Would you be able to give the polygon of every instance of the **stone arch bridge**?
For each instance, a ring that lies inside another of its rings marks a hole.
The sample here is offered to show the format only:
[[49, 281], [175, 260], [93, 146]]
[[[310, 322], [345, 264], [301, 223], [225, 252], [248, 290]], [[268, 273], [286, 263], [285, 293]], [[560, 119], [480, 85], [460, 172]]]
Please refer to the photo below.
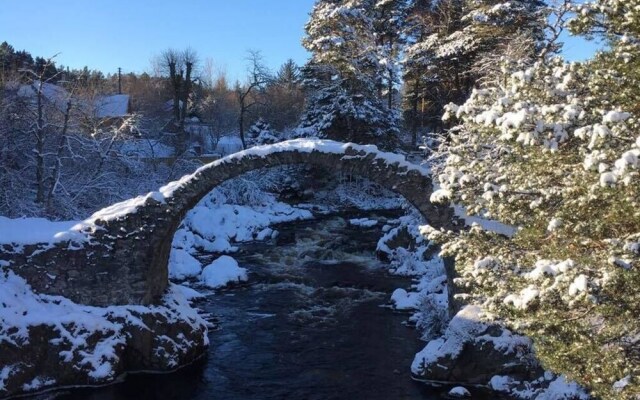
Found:
[[0, 258], [10, 265], [14, 272], [24, 277], [37, 292], [68, 297], [78, 303], [102, 306], [121, 304], [152, 304], [159, 300], [168, 285], [168, 260], [174, 234], [187, 212], [215, 187], [225, 181], [254, 170], [282, 165], [307, 164], [366, 178], [401, 195], [417, 209], [435, 227], [451, 227], [453, 216], [451, 208], [434, 205], [429, 200], [432, 190], [431, 178], [427, 170], [406, 161], [401, 155], [382, 152], [375, 147], [320, 140], [297, 139], [272, 145], [255, 147], [215, 161], [200, 168], [195, 172], [165, 186], [156, 192], [116, 204], [99, 211], [69, 231], [58, 234], [59, 240], [52, 244], [36, 244], [18, 249], [5, 245], [0, 254]]

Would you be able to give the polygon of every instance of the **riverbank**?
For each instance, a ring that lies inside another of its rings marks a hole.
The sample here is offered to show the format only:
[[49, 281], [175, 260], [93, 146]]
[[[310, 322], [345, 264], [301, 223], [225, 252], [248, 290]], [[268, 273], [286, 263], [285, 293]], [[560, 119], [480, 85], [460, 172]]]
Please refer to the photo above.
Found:
[[32, 392], [36, 393], [59, 387], [84, 385], [97, 386], [114, 382], [125, 373], [133, 371], [170, 371], [193, 362], [201, 357], [209, 343], [207, 335], [207, 323], [189, 304], [183, 287], [172, 285], [160, 304], [155, 306], [115, 306], [103, 308], [80, 305], [61, 297], [36, 294], [25, 281], [8, 270], [0, 271], [0, 285], [3, 289], [0, 293], [0, 398]]

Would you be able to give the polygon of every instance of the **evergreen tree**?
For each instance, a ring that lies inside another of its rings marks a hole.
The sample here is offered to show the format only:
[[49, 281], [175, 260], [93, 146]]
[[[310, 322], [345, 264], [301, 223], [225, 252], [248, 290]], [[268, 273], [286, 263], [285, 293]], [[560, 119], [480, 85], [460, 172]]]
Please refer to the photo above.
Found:
[[267, 84], [265, 96], [267, 100], [262, 110], [263, 117], [278, 131], [283, 131], [294, 128], [299, 121], [304, 107], [304, 94], [302, 90], [302, 85], [300, 69], [292, 59], [285, 62], [277, 72], [274, 78]]
[[248, 147], [259, 145], [272, 144], [278, 142], [279, 138], [275, 134], [269, 124], [260, 117], [250, 128], [248, 132]]
[[41, 75], [44, 80], [52, 82], [56, 80], [54, 79], [58, 73], [55, 63], [48, 59], [41, 57], [36, 57], [33, 68], [36, 74]]
[[431, 21], [433, 13], [433, 7], [432, 0], [412, 0], [409, 5], [407, 12], [407, 19], [402, 31], [406, 38], [405, 56], [403, 63], [404, 97], [403, 101], [404, 119], [412, 134], [413, 145], [417, 144], [418, 129], [425, 126], [425, 117], [428, 113], [425, 107], [429, 93], [436, 99], [439, 79], [436, 72], [433, 53], [423, 43], [429, 35], [433, 33], [434, 29]]
[[640, 292], [636, 289], [640, 283], [640, 95], [640, 0], [599, 0], [575, 6], [575, 19], [569, 25], [575, 32], [591, 35], [601, 34], [610, 40], [611, 49], [583, 63], [568, 63], [559, 58], [546, 57], [528, 65], [505, 61], [497, 76], [481, 89], [474, 90], [464, 105], [447, 105], [445, 118], [456, 119], [460, 124], [435, 156], [447, 161], [433, 165], [442, 188], [432, 196], [432, 200], [466, 205], [468, 213], [481, 215], [520, 228], [509, 238], [476, 228], [445, 240], [444, 253], [456, 257], [457, 285], [470, 291], [468, 300], [480, 304], [491, 316], [500, 318], [530, 336], [534, 341], [537, 355], [547, 369], [566, 375], [588, 388], [596, 399], [633, 399], [640, 395], [639, 372]]
[[292, 88], [300, 84], [301, 80], [300, 73], [300, 69], [292, 59], [288, 59], [280, 68], [276, 74], [275, 81], [279, 86], [283, 86], [288, 88]]
[[[37, 73], [32, 55], [28, 52], [23, 50], [21, 51], [16, 51], [13, 46], [12, 46], [5, 41], [0, 44], [0, 83], [4, 82], [12, 77], [15, 78], [20, 77], [25, 74], [21, 71], [28, 70], [32, 70]], [[48, 74], [49, 77], [56, 74]], [[42, 64], [42, 58], [40, 62]]]
[[14, 48], [6, 42], [0, 43], [0, 84], [6, 79], [5, 77], [9, 75], [12, 70], [12, 65], [15, 52]]
[[400, 61], [399, 57], [404, 45], [403, 27], [405, 23], [408, 9], [406, 0], [377, 0], [373, 9], [373, 22], [378, 52], [378, 56], [382, 71], [381, 80], [379, 83], [379, 97], [386, 97], [387, 109], [394, 110], [395, 106], [395, 96], [397, 93], [395, 87], [400, 84], [401, 73], [400, 70]]
[[372, 14], [376, 3], [371, 0], [319, 0], [314, 7], [310, 20], [305, 27], [307, 35], [303, 41], [304, 47], [312, 53], [311, 59], [302, 70], [307, 94], [307, 103], [301, 126], [312, 134], [340, 140], [381, 143], [389, 140], [392, 135], [397, 132], [397, 114], [388, 111], [379, 95], [380, 82], [383, 82], [383, 67], [380, 61]]
[[435, 122], [431, 128], [436, 128], [444, 106], [450, 102], [462, 102], [469, 96], [471, 89], [487, 76], [494, 76], [502, 58], [520, 60], [534, 57], [544, 37], [544, 29], [546, 21], [546, 6], [542, 0], [516, 0], [507, 2], [495, 0], [440, 0], [434, 1], [412, 0], [409, 22], [405, 30], [410, 41], [406, 51], [404, 80], [409, 85], [405, 95], [405, 109], [413, 121], [409, 121], [415, 132], [419, 118], [424, 126], [424, 113]]
[[473, 84], [463, 72], [470, 70], [472, 60], [467, 56], [455, 54], [456, 48], [451, 45], [464, 27], [462, 19], [464, 2], [460, 0], [437, 0], [433, 1], [413, 0], [411, 3], [409, 17], [405, 30], [409, 42], [407, 47], [404, 63], [405, 99], [405, 115], [416, 142], [418, 129], [426, 127], [437, 128], [442, 108], [451, 101], [462, 101], [468, 94], [468, 88]]

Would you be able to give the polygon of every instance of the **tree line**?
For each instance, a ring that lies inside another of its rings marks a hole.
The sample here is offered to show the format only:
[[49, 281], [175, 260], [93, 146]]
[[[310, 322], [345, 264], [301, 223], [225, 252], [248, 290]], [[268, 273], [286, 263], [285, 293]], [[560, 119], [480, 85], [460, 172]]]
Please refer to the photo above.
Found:
[[[269, 70], [258, 51], [248, 51], [244, 79], [234, 82], [209, 59], [203, 58], [193, 49], [167, 49], [154, 58], [150, 73], [106, 73], [88, 69], [72, 69], [56, 64], [55, 57], [47, 59], [16, 50], [5, 42], [0, 45], [0, 76], [3, 103], [1, 124], [6, 132], [3, 167], [18, 176], [10, 152], [21, 141], [35, 172], [24, 188], [36, 188], [33, 197], [38, 205], [47, 204], [44, 193], [67, 193], [72, 199], [74, 190], [61, 186], [51, 165], [59, 165], [53, 155], [65, 156], [67, 165], [92, 158], [100, 169], [118, 164], [103, 161], [128, 139], [142, 139], [172, 146], [176, 156], [190, 153], [194, 144], [193, 124], [201, 133], [195, 139], [214, 144], [224, 135], [238, 136], [244, 147], [295, 137], [317, 137], [376, 144], [393, 149], [403, 145], [416, 145], [427, 132], [447, 130], [448, 124], [440, 119], [448, 103], [465, 101], [473, 89], [494, 80], [504, 58], [524, 61], [552, 55], [557, 49], [550, 25], [551, 9], [541, 1], [389, 0], [317, 0], [306, 27], [302, 44], [310, 53], [310, 59], [301, 67], [289, 59], [275, 72]], [[118, 125], [107, 123], [89, 112], [86, 105], [119, 90], [129, 95], [133, 112]], [[94, 156], [78, 156], [65, 137], [77, 136], [73, 143], [109, 143]], [[28, 99], [18, 95], [23, 85], [29, 85], [35, 96]], [[53, 87], [65, 89], [53, 101], [47, 93]], [[6, 199], [20, 197], [4, 194]], [[15, 108], [26, 101], [28, 106]]]
[[[255, 121], [267, 131], [270, 141], [280, 140], [270, 132], [285, 132], [297, 123], [303, 102], [299, 69], [293, 61], [287, 61], [274, 74], [265, 67], [259, 52], [249, 52], [247, 82], [230, 84], [225, 73], [217, 70], [210, 60], [201, 61], [194, 50], [168, 50], [157, 56], [151, 73], [104, 74], [98, 70], [72, 69], [56, 65], [55, 58], [32, 57], [27, 51], [17, 51], [6, 42], [0, 46], [0, 165], [0, 213], [9, 216], [35, 215], [66, 219], [82, 217], [103, 206], [150, 190], [195, 168], [199, 161], [190, 158], [194, 136], [187, 128], [195, 120], [202, 134], [196, 138], [213, 144], [224, 135], [241, 135], [244, 145], [251, 145], [255, 139], [243, 137]], [[120, 91], [128, 95], [131, 102], [125, 114], [104, 116], [100, 109]], [[169, 165], [148, 161], [160, 155], [172, 157], [175, 162]]]
[[[374, 143], [392, 147], [402, 143], [415, 145], [426, 132], [446, 129], [441, 120], [445, 104], [464, 101], [477, 84], [493, 74], [505, 54], [514, 59], [525, 59], [556, 48], [548, 45], [549, 7], [541, 0], [501, 2], [497, 1], [433, 0], [317, 0], [306, 27], [302, 44], [310, 52], [310, 59], [300, 68], [290, 59], [274, 73], [266, 67], [259, 52], [248, 51], [246, 75], [242, 81], [230, 82], [224, 72], [216, 70], [211, 59], [202, 59], [194, 49], [167, 49], [155, 58], [151, 74], [128, 73], [121, 77], [87, 69], [71, 70], [40, 57], [32, 57], [27, 51], [17, 51], [5, 42], [0, 47], [1, 82], [20, 75], [21, 70], [47, 70], [43, 77], [54, 82], [78, 82], [98, 93], [114, 93], [119, 78], [124, 92], [130, 94], [139, 113], [155, 119], [160, 129], [183, 134], [185, 119], [196, 117], [210, 126], [215, 136], [234, 134], [239, 136], [245, 146], [252, 140], [244, 136], [255, 122], [267, 123], [277, 137], [318, 136], [347, 141]], [[177, 136], [176, 147], [181, 151], [187, 150], [188, 135]]]

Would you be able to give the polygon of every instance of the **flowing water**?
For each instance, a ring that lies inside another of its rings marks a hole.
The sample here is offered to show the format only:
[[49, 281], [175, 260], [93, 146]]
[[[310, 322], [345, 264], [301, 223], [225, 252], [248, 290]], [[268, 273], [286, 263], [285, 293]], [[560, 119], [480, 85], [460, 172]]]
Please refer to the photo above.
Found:
[[[196, 306], [210, 315], [216, 326], [209, 334], [211, 343], [207, 356], [203, 361], [174, 373], [162, 375], [130, 375], [124, 382], [98, 389], [79, 389], [54, 395], [58, 399], [91, 399], [95, 400], [128, 399], [323, 399], [436, 399], [445, 398], [442, 392], [411, 380], [409, 370], [414, 354], [424, 346], [415, 330], [405, 325], [409, 314], [397, 313], [386, 306], [391, 293], [397, 287], [409, 287], [410, 279], [390, 276], [374, 255], [375, 245], [381, 234], [380, 226], [367, 229], [349, 226], [343, 218], [331, 217], [313, 221], [292, 223], [279, 227], [280, 235], [275, 243], [256, 243], [243, 246], [235, 258], [250, 271], [248, 284], [211, 294]], [[205, 262], [212, 256], [202, 255]]]

